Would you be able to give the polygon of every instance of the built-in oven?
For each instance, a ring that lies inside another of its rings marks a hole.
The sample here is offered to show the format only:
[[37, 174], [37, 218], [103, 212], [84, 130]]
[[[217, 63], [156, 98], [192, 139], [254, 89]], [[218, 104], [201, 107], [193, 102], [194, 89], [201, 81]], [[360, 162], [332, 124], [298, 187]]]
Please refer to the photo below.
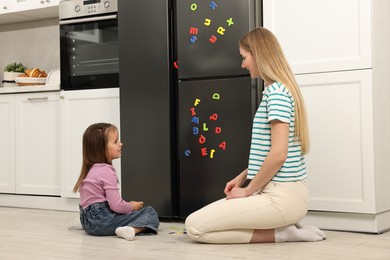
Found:
[[119, 87], [119, 61], [118, 38], [118, 28], [117, 15], [118, 7], [117, 0], [64, 0], [59, 3], [60, 35], [60, 52], [61, 74], [61, 89], [66, 90], [74, 90]]

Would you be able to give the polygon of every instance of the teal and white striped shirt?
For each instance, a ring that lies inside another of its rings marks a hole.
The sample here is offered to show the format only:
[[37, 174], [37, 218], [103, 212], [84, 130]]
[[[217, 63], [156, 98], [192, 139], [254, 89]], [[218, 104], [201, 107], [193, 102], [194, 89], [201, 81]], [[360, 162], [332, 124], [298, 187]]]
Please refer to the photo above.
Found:
[[258, 172], [271, 148], [271, 127], [270, 122], [273, 120], [278, 120], [282, 122], [289, 123], [289, 139], [287, 159], [272, 180], [272, 181], [283, 182], [289, 182], [307, 179], [307, 175], [304, 156], [302, 155], [300, 142], [294, 141], [295, 118], [294, 103], [294, 99], [286, 87], [280, 83], [276, 82], [264, 89], [262, 100], [253, 120], [252, 135], [247, 178], [252, 180]]

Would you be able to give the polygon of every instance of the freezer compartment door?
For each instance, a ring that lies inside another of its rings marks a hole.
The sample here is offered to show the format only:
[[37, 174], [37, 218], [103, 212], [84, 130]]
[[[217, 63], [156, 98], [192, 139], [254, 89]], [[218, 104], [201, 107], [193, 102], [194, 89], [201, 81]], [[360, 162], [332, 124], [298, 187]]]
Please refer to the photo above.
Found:
[[244, 77], [240, 78], [196, 81], [183, 81], [179, 83], [179, 152], [180, 206], [181, 216], [185, 217], [194, 211], [216, 200], [224, 197], [223, 191], [226, 183], [247, 167], [250, 144], [250, 139], [252, 123], [251, 98], [251, 78]]
[[249, 73], [241, 68], [241, 58], [239, 53], [238, 42], [242, 36], [248, 32], [254, 25], [254, 8], [249, 7], [253, 5], [253, 1], [247, 0], [202, 1], [187, 1], [181, 0], [177, 2], [177, 10], [176, 15], [177, 23], [176, 27], [177, 35], [177, 60], [178, 74], [181, 79], [234, 75], [245, 75]]

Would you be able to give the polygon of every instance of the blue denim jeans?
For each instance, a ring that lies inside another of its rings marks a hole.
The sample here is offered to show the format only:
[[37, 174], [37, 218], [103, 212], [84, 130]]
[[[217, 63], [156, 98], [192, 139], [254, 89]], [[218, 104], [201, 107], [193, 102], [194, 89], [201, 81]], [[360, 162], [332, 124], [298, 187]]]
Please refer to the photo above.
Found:
[[129, 226], [137, 228], [145, 228], [145, 231], [141, 234], [156, 234], [159, 226], [159, 221], [157, 213], [153, 208], [149, 206], [145, 207], [138, 211], [134, 211], [129, 214], [120, 214], [111, 210], [107, 202], [103, 202], [99, 203], [93, 203], [84, 209], [79, 205], [80, 213], [80, 221], [83, 228], [88, 234], [96, 236], [104, 236], [115, 235], [115, 229], [124, 226]]

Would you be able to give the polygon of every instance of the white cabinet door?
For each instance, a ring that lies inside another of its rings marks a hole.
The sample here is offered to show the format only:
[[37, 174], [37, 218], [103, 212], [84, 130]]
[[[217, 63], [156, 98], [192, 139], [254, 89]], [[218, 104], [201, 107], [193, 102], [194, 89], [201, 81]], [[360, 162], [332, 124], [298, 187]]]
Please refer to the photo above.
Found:
[[359, 70], [355, 71], [301, 75], [296, 77], [303, 93], [308, 114], [311, 143], [311, 149], [307, 157], [307, 164], [311, 197], [311, 210], [348, 212], [371, 213], [375, 212], [375, 186], [373, 140], [372, 89], [371, 70]]
[[29, 0], [34, 2], [32, 7], [28, 10], [26, 10], [20, 13], [22, 15], [26, 15], [32, 17], [33, 17], [38, 20], [41, 19], [58, 18], [59, 12], [59, 0]]
[[58, 6], [59, 4], [59, 0], [10, 0], [8, 4], [11, 11], [14, 12], [20, 12], [49, 7], [54, 6]]
[[58, 18], [59, 12], [59, 0], [7, 0], [5, 1], [0, 1], [0, 24], [9, 24], [13, 23], [31, 21], [35, 21], [43, 19]]
[[59, 92], [43, 92], [39, 93], [19, 94], [15, 95], [16, 133], [16, 193], [27, 194], [60, 195], [60, 120], [60, 105]]
[[[100, 122], [112, 123], [119, 128], [119, 88], [101, 89], [73, 91], [61, 91], [62, 102], [61, 106], [62, 122], [62, 161], [63, 162], [61, 176], [61, 196], [70, 198], [75, 197], [79, 197], [79, 195], [72, 192], [74, 186], [80, 174], [82, 163], [82, 137], [84, 132], [89, 125]], [[120, 160], [114, 160], [113, 164], [117, 171], [119, 179], [120, 177]]]
[[371, 68], [371, 23], [372, 9], [371, 0], [263, 0], [263, 12], [264, 26], [272, 31], [278, 38], [295, 74], [336, 71], [367, 68]]
[[9, 11], [9, 0], [2, 0], [4, 1], [0, 1], [0, 15], [6, 13], [10, 12]]
[[0, 131], [0, 192], [9, 193], [15, 193], [15, 132], [14, 109], [14, 95], [0, 95], [0, 120], [1, 124]]
[[9, 5], [10, 11], [15, 12], [17, 12], [29, 10], [37, 8], [38, 5], [39, 7], [39, 0], [11, 0], [10, 2], [9, 0]]

